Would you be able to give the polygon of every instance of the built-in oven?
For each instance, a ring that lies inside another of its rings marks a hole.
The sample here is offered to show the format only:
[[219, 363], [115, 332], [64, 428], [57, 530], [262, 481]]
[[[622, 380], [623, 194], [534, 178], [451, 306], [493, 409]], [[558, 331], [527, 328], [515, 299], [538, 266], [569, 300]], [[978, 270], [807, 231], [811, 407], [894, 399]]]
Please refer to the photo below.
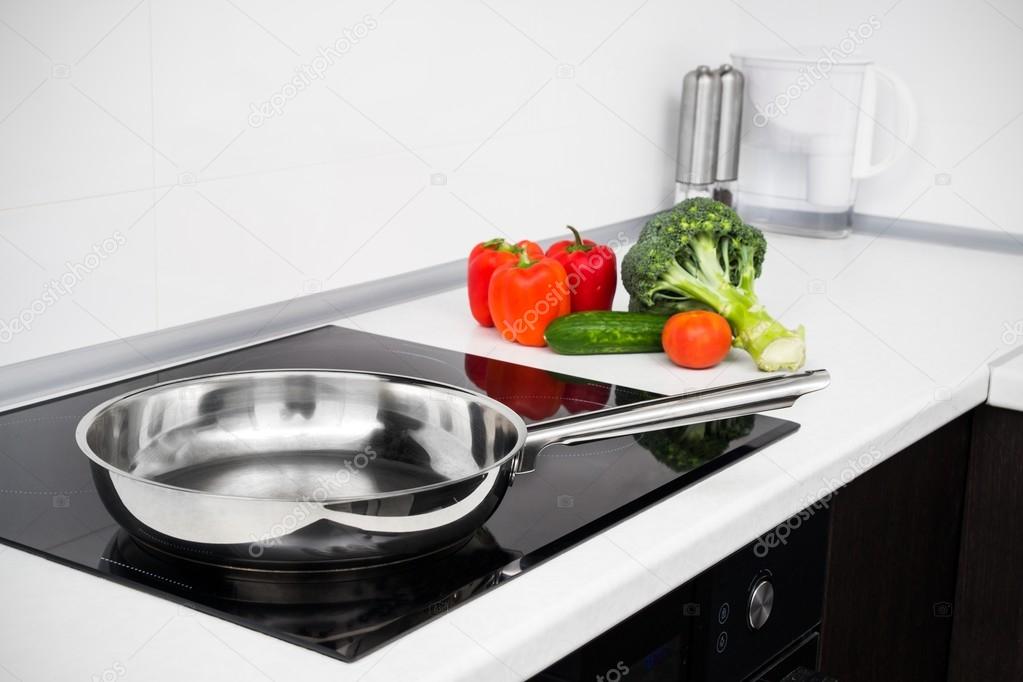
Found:
[[532, 679], [545, 682], [821, 682], [834, 679], [817, 672], [819, 629], [823, 607], [828, 535], [828, 510], [820, 505], [807, 508], [574, 652]]

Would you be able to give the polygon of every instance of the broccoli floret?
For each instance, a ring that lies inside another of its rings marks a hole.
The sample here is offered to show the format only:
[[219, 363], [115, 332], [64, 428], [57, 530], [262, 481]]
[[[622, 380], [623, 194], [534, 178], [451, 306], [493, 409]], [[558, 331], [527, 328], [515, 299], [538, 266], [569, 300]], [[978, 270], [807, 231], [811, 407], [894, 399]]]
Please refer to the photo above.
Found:
[[630, 298], [627, 309], [631, 312], [641, 312], [669, 316], [679, 312], [691, 310], [712, 310], [709, 305], [690, 299], [679, 299], [671, 303], [667, 299], [655, 301], [653, 305], [645, 305], [636, 298]]
[[733, 345], [748, 351], [760, 370], [799, 369], [805, 360], [804, 329], [789, 330], [770, 316], [759, 302], [753, 288], [754, 281], [760, 274], [767, 243], [759, 230], [744, 223], [735, 211], [712, 199], [695, 198], [684, 201], [672, 209], [653, 217], [642, 230], [638, 240], [622, 260], [622, 281], [631, 298], [630, 309], [664, 312], [677, 312], [705, 307], [718, 312], [730, 322], [734, 337]]

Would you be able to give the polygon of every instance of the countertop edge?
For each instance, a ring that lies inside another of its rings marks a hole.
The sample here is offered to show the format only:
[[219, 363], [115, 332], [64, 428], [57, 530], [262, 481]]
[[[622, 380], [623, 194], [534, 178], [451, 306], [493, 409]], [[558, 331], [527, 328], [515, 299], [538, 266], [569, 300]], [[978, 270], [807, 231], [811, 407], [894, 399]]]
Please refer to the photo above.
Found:
[[[991, 365], [987, 402], [990, 406], [1023, 412], [1023, 346], [995, 360]], [[1023, 335], [1023, 323], [1020, 330], [1016, 332], [1014, 326], [1006, 324], [1006, 335]]]

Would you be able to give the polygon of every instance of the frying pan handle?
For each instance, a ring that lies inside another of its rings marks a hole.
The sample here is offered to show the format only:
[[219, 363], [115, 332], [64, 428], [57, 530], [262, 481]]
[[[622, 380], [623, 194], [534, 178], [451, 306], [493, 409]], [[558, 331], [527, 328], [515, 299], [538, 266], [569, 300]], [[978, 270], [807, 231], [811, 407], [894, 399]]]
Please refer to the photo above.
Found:
[[514, 473], [525, 473], [534, 470], [536, 457], [543, 448], [553, 444], [568, 445], [756, 413], [790, 406], [802, 395], [825, 388], [831, 382], [827, 370], [809, 370], [659, 398], [571, 416], [529, 426], [525, 445], [515, 461]]

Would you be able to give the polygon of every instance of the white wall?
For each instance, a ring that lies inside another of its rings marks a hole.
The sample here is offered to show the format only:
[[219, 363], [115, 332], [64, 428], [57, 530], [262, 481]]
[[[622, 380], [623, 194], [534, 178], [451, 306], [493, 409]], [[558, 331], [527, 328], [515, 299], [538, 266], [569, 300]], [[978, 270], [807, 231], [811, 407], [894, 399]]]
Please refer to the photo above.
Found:
[[[1023, 6], [1006, 0], [889, 0], [859, 3], [746, 1], [717, 3], [664, 0], [617, 2], [479, 0], [278, 3], [261, 0], [46, 2], [24, 0], [0, 5], [0, 365], [461, 257], [471, 243], [500, 233], [518, 237], [555, 235], [567, 221], [583, 227], [605, 224], [664, 207], [672, 186], [679, 82], [684, 72], [698, 63], [721, 64], [734, 47], [835, 44], [852, 28], [876, 14], [882, 24], [861, 51], [902, 73], [921, 104], [921, 130], [912, 150], [887, 175], [861, 185], [859, 211], [1023, 232], [1015, 216], [1023, 141], [1023, 90], [1018, 85], [1023, 59]], [[251, 105], [277, 94], [302, 65], [316, 66], [317, 49], [345, 36], [345, 28], [365, 35], [277, 114], [255, 126]], [[31, 330], [4, 332], [17, 316], [30, 318]], [[61, 276], [74, 285], [71, 292], [46, 287]], [[935, 185], [939, 172], [951, 175], [950, 185]], [[893, 143], [882, 130], [880, 145]]]

